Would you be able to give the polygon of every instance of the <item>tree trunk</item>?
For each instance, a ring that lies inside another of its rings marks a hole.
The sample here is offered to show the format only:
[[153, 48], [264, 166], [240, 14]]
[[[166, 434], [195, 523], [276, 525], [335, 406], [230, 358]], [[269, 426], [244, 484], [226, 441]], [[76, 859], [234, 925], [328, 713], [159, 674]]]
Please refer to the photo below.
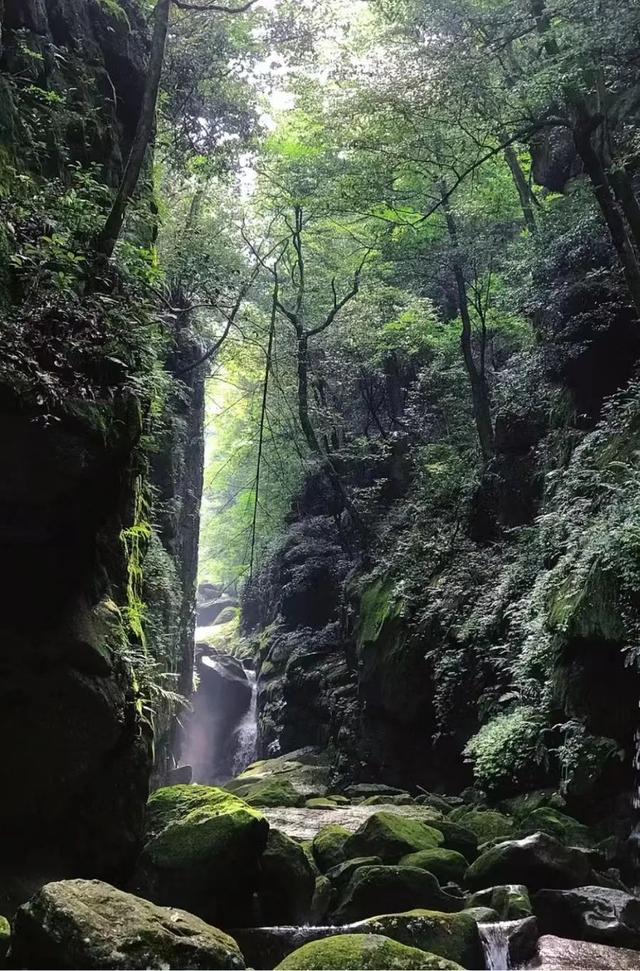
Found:
[[484, 370], [479, 370], [474, 359], [472, 343], [472, 327], [464, 272], [458, 256], [459, 248], [457, 226], [446, 196], [446, 189], [442, 185], [443, 205], [449, 235], [453, 251], [453, 261], [452, 266], [458, 294], [458, 304], [462, 325], [460, 341], [463, 358], [469, 380], [475, 421], [480, 447], [484, 461], [487, 462], [494, 455], [494, 438], [489, 393]]
[[317, 437], [309, 416], [308, 389], [308, 335], [301, 329], [297, 329], [297, 367], [298, 389], [298, 409], [300, 424], [306, 440], [312, 452], [320, 454], [321, 450]]
[[619, 204], [627, 221], [637, 248], [640, 249], [640, 205], [636, 197], [630, 175], [625, 168], [613, 168], [607, 174]]
[[581, 109], [573, 131], [576, 149], [583, 163], [585, 171], [592, 184], [593, 191], [609, 230], [612, 241], [623, 269], [629, 292], [639, 316], [640, 314], [640, 264], [628, 235], [623, 218], [619, 210], [602, 161], [593, 145], [592, 138], [593, 124], [585, 109]]
[[137, 187], [145, 157], [154, 129], [156, 108], [164, 58], [172, 0], [158, 0], [154, 12], [154, 26], [150, 58], [141, 109], [133, 142], [118, 191], [111, 210], [103, 228], [97, 238], [95, 246], [98, 253], [107, 259], [111, 256], [121, 232], [129, 202]]
[[512, 145], [507, 145], [504, 150], [504, 155], [512, 175], [513, 180], [517, 190], [526, 226], [534, 236], [537, 231], [537, 225], [533, 208], [533, 194], [521, 167], [516, 153]]

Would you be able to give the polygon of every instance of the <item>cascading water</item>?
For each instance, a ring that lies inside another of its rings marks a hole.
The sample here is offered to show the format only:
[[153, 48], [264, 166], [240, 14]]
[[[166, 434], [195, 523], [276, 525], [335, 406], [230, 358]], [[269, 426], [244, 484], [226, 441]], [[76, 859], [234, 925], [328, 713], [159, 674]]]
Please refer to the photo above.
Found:
[[478, 929], [481, 940], [485, 958], [485, 964], [488, 971], [507, 971], [511, 968], [510, 953], [510, 934], [515, 924], [520, 922], [507, 921], [487, 924], [478, 924]]
[[249, 706], [236, 731], [236, 747], [232, 764], [232, 776], [237, 776], [256, 760], [257, 750], [258, 723], [257, 718], [257, 679], [255, 671], [245, 668], [248, 682], [251, 686], [251, 697]]

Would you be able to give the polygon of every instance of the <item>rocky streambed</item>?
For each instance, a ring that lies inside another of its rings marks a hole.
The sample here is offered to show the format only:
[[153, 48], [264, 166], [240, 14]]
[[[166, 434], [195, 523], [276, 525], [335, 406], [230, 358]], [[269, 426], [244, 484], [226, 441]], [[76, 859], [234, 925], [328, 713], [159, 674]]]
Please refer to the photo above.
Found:
[[352, 969], [567, 968], [640, 968], [640, 901], [624, 883], [620, 870], [622, 848], [565, 813], [549, 793], [539, 793], [496, 809], [464, 798], [425, 793], [411, 794], [373, 783], [332, 790], [328, 763], [321, 755], [307, 750], [254, 765], [224, 788], [186, 784], [156, 790], [149, 801], [144, 842], [126, 885], [115, 887], [97, 880], [71, 879], [45, 884], [0, 926], [4, 964], [13, 968], [161, 968]]

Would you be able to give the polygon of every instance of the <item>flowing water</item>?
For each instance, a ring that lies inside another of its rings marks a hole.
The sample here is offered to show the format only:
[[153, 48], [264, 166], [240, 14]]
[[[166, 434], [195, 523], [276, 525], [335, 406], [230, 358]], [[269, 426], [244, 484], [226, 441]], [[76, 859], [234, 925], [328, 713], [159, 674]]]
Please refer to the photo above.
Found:
[[511, 932], [520, 921], [507, 921], [502, 922], [478, 924], [478, 928], [484, 953], [486, 968], [490, 971], [507, 971], [512, 967], [510, 959], [510, 940]]
[[245, 669], [248, 681], [251, 687], [251, 697], [249, 706], [236, 731], [236, 748], [232, 765], [232, 777], [237, 776], [256, 760], [257, 754], [258, 721], [257, 716], [257, 681], [256, 672], [250, 669]]

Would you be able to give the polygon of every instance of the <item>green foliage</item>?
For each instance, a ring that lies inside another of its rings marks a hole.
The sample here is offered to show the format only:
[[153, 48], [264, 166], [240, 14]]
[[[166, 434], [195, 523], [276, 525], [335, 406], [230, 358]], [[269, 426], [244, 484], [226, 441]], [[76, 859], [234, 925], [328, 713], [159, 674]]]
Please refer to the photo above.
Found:
[[464, 755], [473, 763], [474, 776], [480, 787], [490, 792], [503, 792], [509, 789], [515, 790], [534, 779], [540, 764], [546, 757], [542, 736], [544, 725], [539, 713], [534, 709], [522, 706], [507, 714], [499, 715], [483, 727], [467, 744]]

